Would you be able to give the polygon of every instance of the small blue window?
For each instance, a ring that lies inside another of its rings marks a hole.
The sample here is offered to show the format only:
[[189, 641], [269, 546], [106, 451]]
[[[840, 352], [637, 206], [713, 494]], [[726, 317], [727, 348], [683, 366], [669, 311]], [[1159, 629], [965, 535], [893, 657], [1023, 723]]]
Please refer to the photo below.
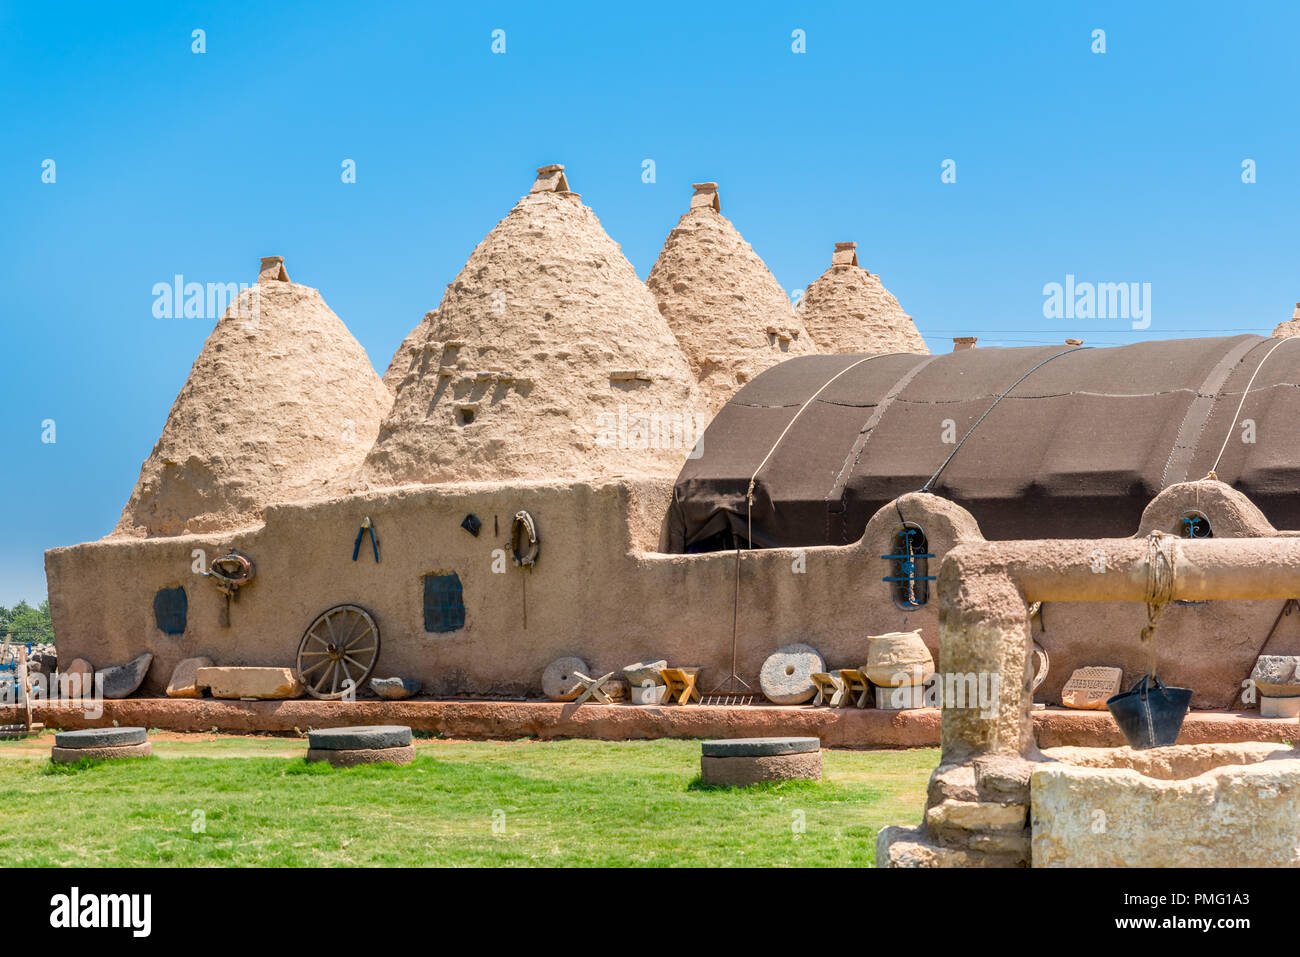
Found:
[[464, 628], [466, 614], [463, 602], [462, 585], [457, 573], [428, 575], [424, 577], [424, 627], [427, 632], [450, 632]]
[[163, 588], [156, 593], [154, 601], [154, 614], [157, 628], [166, 634], [173, 635], [183, 634], [187, 626], [187, 596], [183, 587]]
[[1179, 521], [1179, 532], [1181, 537], [1191, 539], [1201, 539], [1213, 537], [1211, 526], [1208, 518], [1202, 513], [1198, 511], [1189, 511], [1182, 516]]
[[924, 606], [929, 600], [930, 582], [936, 579], [928, 574], [928, 560], [935, 557], [928, 549], [928, 541], [922, 529], [916, 524], [907, 522], [896, 531], [891, 541], [892, 552], [881, 557], [890, 562], [890, 573], [882, 579], [891, 586], [892, 597], [899, 608], [909, 610]]

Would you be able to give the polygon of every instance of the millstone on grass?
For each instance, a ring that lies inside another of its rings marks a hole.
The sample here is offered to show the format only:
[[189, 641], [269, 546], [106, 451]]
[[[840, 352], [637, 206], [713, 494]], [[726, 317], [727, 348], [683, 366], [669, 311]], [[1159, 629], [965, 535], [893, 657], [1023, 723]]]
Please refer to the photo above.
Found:
[[772, 702], [778, 704], [800, 704], [811, 700], [816, 694], [816, 687], [811, 677], [812, 673], [825, 672], [823, 659], [815, 649], [803, 643], [792, 643], [781, 648], [765, 660], [760, 673], [760, 687], [764, 695]]
[[751, 738], [708, 740], [702, 743], [701, 776], [703, 782], [710, 785], [743, 786], [763, 782], [793, 780], [820, 780], [822, 776], [822, 759], [819, 739], [815, 737], [761, 737]]
[[55, 736], [55, 747], [66, 749], [98, 748], [144, 744], [147, 740], [146, 728], [141, 727], [107, 727], [58, 732]]
[[139, 727], [108, 727], [56, 733], [55, 744], [51, 749], [51, 760], [57, 764], [66, 764], [85, 759], [102, 760], [150, 756], [152, 752], [145, 728]]
[[308, 733], [309, 748], [313, 750], [357, 750], [399, 748], [412, 745], [412, 732], [409, 726], [357, 726], [330, 729], [312, 730]]
[[309, 750], [305, 759], [309, 762], [325, 761], [336, 768], [378, 763], [409, 764], [415, 757], [411, 728], [406, 726], [358, 726], [308, 731]]

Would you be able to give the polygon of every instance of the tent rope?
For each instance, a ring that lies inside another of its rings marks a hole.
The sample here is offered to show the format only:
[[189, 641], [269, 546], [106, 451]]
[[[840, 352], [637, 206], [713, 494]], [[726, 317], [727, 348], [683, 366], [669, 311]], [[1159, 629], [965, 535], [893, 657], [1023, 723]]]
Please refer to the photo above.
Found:
[[1231, 438], [1235, 431], [1239, 417], [1256, 378], [1268, 358], [1283, 344], [1290, 339], [1282, 338], [1265, 354], [1256, 367], [1242, 394], [1239, 404], [1230, 423], [1222, 445], [1211, 468], [1203, 480], [1210, 479], [1218, 481], [1217, 468]]
[[1004, 391], [976, 421], [958, 443], [936, 471], [918, 491], [923, 492], [930, 492], [931, 488], [940, 475], [975, 430], [1002, 400], [1019, 384], [1044, 365], [1060, 356], [1092, 347], [1083, 346], [1072, 348], [1046, 358], [1035, 365], [1018, 378], [1014, 383]]
[[[850, 364], [830, 378], [804, 402], [778, 437], [751, 476], [746, 490], [746, 547], [752, 547], [752, 508], [757, 477], [803, 412], [834, 382], [844, 374], [868, 361], [892, 355], [902, 355], [906, 353], [888, 353], [868, 356]], [[735, 551], [735, 573], [733, 606], [732, 673], [727, 682], [732, 690], [736, 681], [749, 689], [749, 685], [739, 678], [737, 671], [738, 625], [738, 612], [740, 596], [740, 571], [742, 550], [738, 542]]]

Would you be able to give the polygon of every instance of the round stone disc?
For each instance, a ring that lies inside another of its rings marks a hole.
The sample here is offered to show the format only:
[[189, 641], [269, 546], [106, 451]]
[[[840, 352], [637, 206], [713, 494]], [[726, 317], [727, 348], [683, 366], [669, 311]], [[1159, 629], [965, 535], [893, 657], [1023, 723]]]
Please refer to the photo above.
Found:
[[412, 732], [409, 726], [359, 726], [308, 731], [309, 748], [313, 750], [355, 750], [397, 748], [412, 745]]
[[772, 702], [778, 704], [801, 704], [810, 700], [816, 695], [816, 688], [811, 679], [811, 674], [825, 671], [823, 659], [815, 649], [803, 643], [793, 643], [783, 647], [766, 659], [760, 671], [760, 687], [764, 695]]
[[144, 744], [147, 739], [146, 729], [142, 727], [106, 727], [60, 732], [55, 735], [55, 746], [64, 749], [74, 749], [97, 748]]
[[706, 757], [768, 757], [793, 754], [816, 752], [820, 750], [820, 739], [816, 737], [752, 737], [750, 738], [718, 739], [702, 741], [702, 755]]
[[572, 674], [576, 671], [592, 677], [587, 665], [582, 659], [575, 657], [564, 657], [554, 661], [545, 668], [542, 677], [542, 689], [547, 698], [556, 701], [574, 701], [580, 694], [584, 685]]

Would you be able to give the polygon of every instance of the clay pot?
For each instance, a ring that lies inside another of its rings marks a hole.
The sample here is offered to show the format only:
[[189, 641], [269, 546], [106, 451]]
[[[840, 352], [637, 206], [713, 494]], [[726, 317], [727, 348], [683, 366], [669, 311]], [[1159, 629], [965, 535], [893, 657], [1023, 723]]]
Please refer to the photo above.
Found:
[[919, 684], [934, 671], [933, 657], [921, 637], [920, 629], [909, 632], [896, 632], [869, 636], [869, 648], [867, 665], [862, 669], [873, 684], [885, 687]]

